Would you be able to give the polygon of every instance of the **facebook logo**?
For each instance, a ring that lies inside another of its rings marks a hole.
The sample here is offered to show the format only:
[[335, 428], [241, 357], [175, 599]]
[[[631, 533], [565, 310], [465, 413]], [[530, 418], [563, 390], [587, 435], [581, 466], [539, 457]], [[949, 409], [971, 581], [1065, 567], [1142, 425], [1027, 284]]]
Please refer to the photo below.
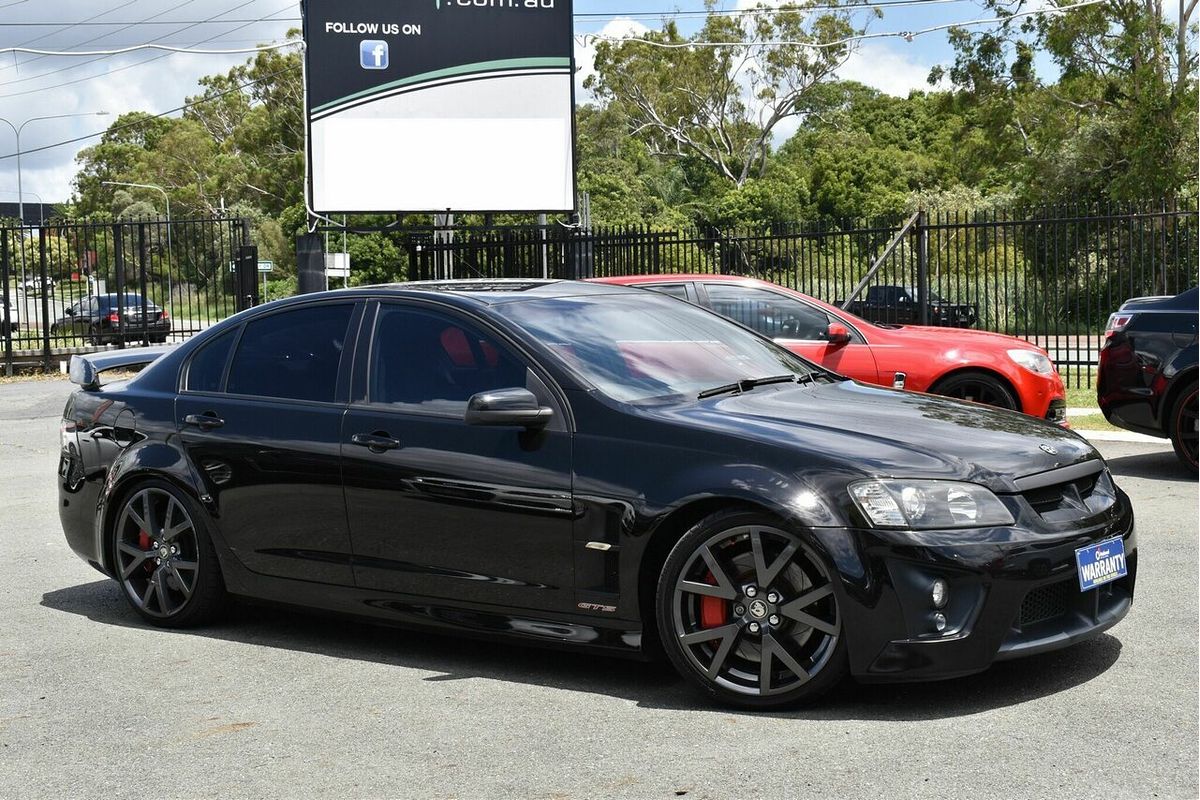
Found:
[[387, 69], [389, 65], [389, 47], [387, 41], [377, 40], [363, 40], [360, 44], [360, 64], [363, 69], [374, 70], [380, 70]]

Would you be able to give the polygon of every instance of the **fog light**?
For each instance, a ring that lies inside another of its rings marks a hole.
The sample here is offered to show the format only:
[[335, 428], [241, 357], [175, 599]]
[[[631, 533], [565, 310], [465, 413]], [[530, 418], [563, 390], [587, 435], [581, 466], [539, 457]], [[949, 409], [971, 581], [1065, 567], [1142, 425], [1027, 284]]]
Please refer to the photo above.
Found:
[[935, 614], [933, 618], [935, 627], [939, 633], [945, 630], [947, 623], [945, 615], [939, 612]]
[[932, 585], [931, 590], [931, 600], [934, 607], [939, 609], [944, 607], [948, 600], [948, 584], [943, 579], [936, 579]]

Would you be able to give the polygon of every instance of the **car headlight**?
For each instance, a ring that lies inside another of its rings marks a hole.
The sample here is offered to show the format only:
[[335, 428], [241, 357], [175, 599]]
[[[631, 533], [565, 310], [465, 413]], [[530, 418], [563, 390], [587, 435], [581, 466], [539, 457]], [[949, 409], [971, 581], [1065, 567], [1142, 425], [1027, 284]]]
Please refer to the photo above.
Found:
[[850, 496], [874, 527], [918, 530], [998, 526], [1014, 524], [1013, 516], [994, 494], [985, 487], [971, 483], [929, 480], [866, 480], [849, 485]]
[[1019, 365], [1037, 374], [1048, 375], [1054, 372], [1053, 364], [1047, 355], [1036, 351], [1021, 349], [1007, 350], [1008, 357]]

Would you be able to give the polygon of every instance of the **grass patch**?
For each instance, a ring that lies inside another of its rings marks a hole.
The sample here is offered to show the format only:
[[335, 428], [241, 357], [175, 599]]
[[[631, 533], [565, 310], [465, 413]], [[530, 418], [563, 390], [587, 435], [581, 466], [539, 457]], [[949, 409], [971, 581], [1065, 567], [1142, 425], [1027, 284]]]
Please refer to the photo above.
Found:
[[1066, 388], [1066, 401], [1068, 408], [1096, 408], [1099, 415], [1095, 389], [1090, 386], [1071, 388]]
[[1068, 418], [1072, 429], [1079, 430], [1097, 431], [1116, 432], [1125, 430], [1109, 424], [1105, 417], [1100, 413], [1081, 416], [1071, 416]]

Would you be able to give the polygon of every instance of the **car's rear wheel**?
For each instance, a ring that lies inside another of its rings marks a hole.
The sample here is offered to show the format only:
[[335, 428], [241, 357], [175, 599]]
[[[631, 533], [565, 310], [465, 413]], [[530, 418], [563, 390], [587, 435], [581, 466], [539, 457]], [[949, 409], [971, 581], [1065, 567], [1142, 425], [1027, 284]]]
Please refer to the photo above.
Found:
[[1008, 410], [1018, 410], [1019, 406], [1013, 391], [1002, 381], [991, 375], [981, 372], [962, 372], [943, 380], [930, 389], [931, 393], [983, 404]]
[[659, 632], [666, 652], [680, 674], [710, 697], [727, 704], [748, 708], [772, 708], [801, 703], [818, 697], [842, 679], [848, 671], [842, 625], [832, 571], [813, 547], [769, 515], [729, 510], [706, 518], [687, 532], [670, 552], [659, 578], [656, 602]]
[[138, 486], [123, 503], [113, 530], [113, 547], [115, 571], [127, 600], [142, 617], [159, 626], [182, 627], [203, 624], [218, 615], [225, 603], [225, 590], [215, 552], [194, 501], [165, 481], [153, 481]]
[[1194, 382], [1184, 388], [1177, 397], [1170, 418], [1170, 438], [1177, 456], [1196, 475], [1198, 468], [1198, 385]]

